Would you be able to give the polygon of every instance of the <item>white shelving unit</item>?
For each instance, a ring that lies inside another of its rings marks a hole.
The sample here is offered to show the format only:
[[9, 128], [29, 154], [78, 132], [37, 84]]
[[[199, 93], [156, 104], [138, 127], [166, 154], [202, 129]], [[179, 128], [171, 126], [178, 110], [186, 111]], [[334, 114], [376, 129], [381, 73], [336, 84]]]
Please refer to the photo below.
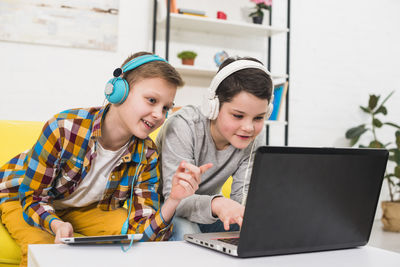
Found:
[[[182, 14], [170, 13], [168, 19], [168, 13], [157, 19], [157, 0], [154, 0], [155, 4], [153, 22], [153, 52], [155, 52], [157, 33], [156, 35], [157, 28], [166, 30], [165, 44], [166, 50], [166, 57], [168, 60], [170, 40], [170, 30], [180, 31], [185, 32], [185, 31], [207, 33], [227, 36], [249, 38], [268, 38], [278, 34], [288, 34], [289, 29], [284, 27], [277, 27], [250, 23], [241, 21], [223, 20], [214, 18], [195, 16]], [[178, 64], [174, 64], [175, 69], [183, 76], [192, 77], [211, 80], [217, 71], [217, 67], [190, 66]], [[267, 145], [268, 143], [270, 126], [276, 126], [285, 127], [285, 145], [287, 145], [288, 127], [288, 122], [284, 120], [273, 121], [269, 120], [264, 123], [267, 129]], [[289, 80], [289, 75], [280, 73], [272, 73], [272, 78], [276, 84]], [[268, 60], [270, 60], [270, 39], [268, 39]], [[288, 111], [288, 102], [286, 99], [285, 107]], [[220, 49], [225, 50], [222, 46]], [[285, 116], [287, 121], [287, 113]], [[287, 51], [287, 57], [289, 52]]]
[[[174, 66], [178, 72], [182, 75], [201, 76], [203, 76], [211, 79], [217, 72], [217, 68], [205, 68], [196, 66], [182, 65], [174, 65]], [[272, 79], [276, 80], [281, 79], [285, 79], [289, 76], [285, 74], [278, 74], [272, 73]]]
[[[225, 20], [187, 15], [171, 13], [170, 18], [171, 27], [175, 29], [186, 30], [193, 30], [219, 34], [231, 35], [236, 36], [262, 36], [266, 37], [271, 36], [276, 34], [288, 32], [288, 28], [282, 28], [270, 26], [254, 24], [244, 22]], [[158, 23], [159, 26], [165, 27], [166, 23], [166, 18], [162, 18]]]

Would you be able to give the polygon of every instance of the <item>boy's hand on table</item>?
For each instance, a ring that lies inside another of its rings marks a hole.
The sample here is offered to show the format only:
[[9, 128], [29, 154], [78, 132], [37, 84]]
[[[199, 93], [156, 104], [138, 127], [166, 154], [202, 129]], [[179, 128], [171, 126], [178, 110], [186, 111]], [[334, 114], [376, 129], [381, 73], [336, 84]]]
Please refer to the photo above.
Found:
[[55, 235], [55, 239], [54, 243], [59, 244], [61, 244], [60, 238], [69, 237], [73, 237], [73, 229], [72, 225], [68, 222], [64, 222], [59, 220], [53, 220], [51, 224], [51, 227], [56, 236]]
[[217, 197], [213, 199], [211, 203], [211, 207], [213, 215], [215, 215], [223, 222], [225, 230], [229, 230], [229, 225], [232, 224], [237, 223], [241, 228], [243, 219], [245, 207], [234, 200], [223, 197]]
[[198, 188], [201, 180], [201, 175], [206, 171], [214, 165], [211, 163], [205, 164], [199, 167], [189, 163], [182, 161], [179, 166], [172, 179], [172, 185], [171, 192], [169, 198], [177, 200], [181, 200], [189, 196], [193, 195]]

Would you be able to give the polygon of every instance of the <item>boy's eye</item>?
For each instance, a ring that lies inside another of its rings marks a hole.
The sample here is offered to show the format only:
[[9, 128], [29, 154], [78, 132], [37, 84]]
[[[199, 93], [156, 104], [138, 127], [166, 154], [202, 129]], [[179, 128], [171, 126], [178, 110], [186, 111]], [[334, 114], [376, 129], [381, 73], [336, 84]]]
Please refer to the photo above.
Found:
[[253, 118], [257, 121], [264, 120], [264, 117], [263, 116], [260, 116]]
[[168, 112], [170, 109], [170, 107], [164, 106], [163, 109], [163, 111]]
[[148, 101], [153, 104], [156, 103], [156, 99], [154, 98], [148, 98]]
[[233, 114], [234, 117], [239, 119], [243, 118], [243, 115]]

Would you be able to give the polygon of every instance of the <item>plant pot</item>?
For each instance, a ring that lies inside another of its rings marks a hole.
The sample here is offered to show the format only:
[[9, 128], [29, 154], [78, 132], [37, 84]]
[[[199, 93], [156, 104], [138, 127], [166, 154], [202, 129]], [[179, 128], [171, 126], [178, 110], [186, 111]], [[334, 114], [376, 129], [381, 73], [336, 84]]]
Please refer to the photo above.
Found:
[[254, 24], [262, 24], [263, 22], [263, 16], [253, 16], [252, 19]]
[[185, 65], [194, 65], [194, 60], [196, 59], [182, 59], [182, 64]]
[[400, 201], [393, 202], [387, 201], [382, 201], [381, 205], [383, 213], [382, 216], [383, 230], [388, 231], [396, 232], [400, 232]]

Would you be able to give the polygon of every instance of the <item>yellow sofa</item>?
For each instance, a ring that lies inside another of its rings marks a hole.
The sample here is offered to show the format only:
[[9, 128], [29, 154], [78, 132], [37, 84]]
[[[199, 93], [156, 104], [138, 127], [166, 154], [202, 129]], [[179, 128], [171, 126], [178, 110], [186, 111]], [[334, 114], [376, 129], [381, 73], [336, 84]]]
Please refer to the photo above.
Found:
[[[9, 160], [14, 156], [30, 148], [34, 144], [40, 133], [44, 123], [40, 122], [16, 121], [0, 120], [0, 166], [4, 165]], [[21, 252], [19, 247], [9, 234], [2, 223], [0, 223], [0, 267], [11, 266], [18, 266], [21, 258]]]
[[[10, 159], [20, 153], [32, 147], [39, 136], [44, 124], [43, 122], [20, 121], [0, 120], [0, 166], [4, 165]], [[0, 267], [14, 267], [18, 266], [21, 258], [21, 252], [19, 247], [9, 234], [2, 223], [0, 217]], [[230, 179], [225, 184], [222, 191], [225, 197], [229, 197], [232, 180]], [[158, 132], [158, 130], [149, 135], [154, 140]]]

